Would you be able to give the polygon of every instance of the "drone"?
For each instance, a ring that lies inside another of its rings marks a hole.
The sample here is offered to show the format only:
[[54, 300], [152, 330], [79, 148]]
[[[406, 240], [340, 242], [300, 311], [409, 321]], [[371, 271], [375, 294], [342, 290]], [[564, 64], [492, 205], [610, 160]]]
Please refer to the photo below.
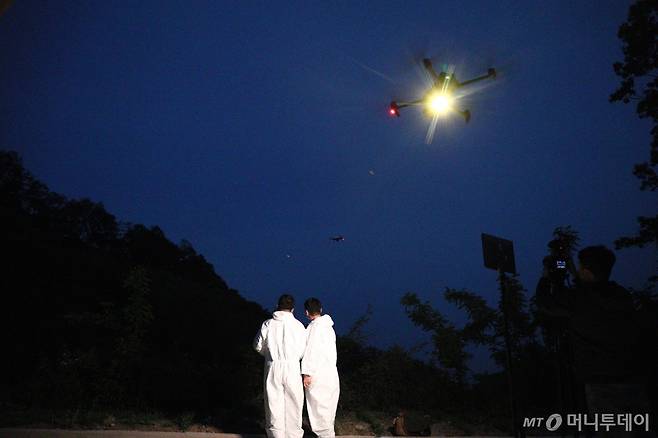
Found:
[[341, 235], [337, 235], [337, 236], [332, 237], [329, 239], [336, 242], [340, 242], [345, 240], [345, 238]]
[[491, 78], [496, 79], [496, 70], [493, 68], [489, 68], [487, 74], [461, 82], [459, 82], [454, 74], [444, 71], [437, 73], [434, 69], [430, 60], [426, 58], [423, 61], [423, 65], [429, 74], [433, 82], [432, 86], [422, 99], [406, 102], [391, 101], [389, 108], [389, 115], [393, 116], [400, 117], [400, 109], [406, 107], [424, 105], [427, 111], [435, 117], [454, 111], [461, 115], [468, 124], [472, 115], [469, 110], [460, 110], [453, 107], [455, 91], [461, 87]]

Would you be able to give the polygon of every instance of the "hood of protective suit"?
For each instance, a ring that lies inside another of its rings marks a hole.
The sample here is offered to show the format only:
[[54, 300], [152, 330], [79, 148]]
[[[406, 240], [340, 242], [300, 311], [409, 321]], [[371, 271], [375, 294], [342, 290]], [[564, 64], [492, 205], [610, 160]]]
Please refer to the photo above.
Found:
[[316, 318], [312, 321], [311, 320], [311, 324], [325, 325], [330, 327], [334, 325], [334, 323], [330, 315], [326, 314]]
[[294, 318], [293, 313], [289, 311], [276, 311], [274, 312], [273, 313], [273, 319], [277, 321], [281, 321], [287, 318]]

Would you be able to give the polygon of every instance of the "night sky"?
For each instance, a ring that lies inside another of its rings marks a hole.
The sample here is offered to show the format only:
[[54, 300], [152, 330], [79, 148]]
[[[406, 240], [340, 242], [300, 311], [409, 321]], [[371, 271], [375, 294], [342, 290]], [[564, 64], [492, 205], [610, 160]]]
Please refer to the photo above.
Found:
[[[407, 319], [399, 301], [404, 292], [413, 290], [459, 322], [462, 315], [439, 298], [445, 287], [466, 288], [497, 302], [495, 272], [483, 268], [480, 234], [484, 232], [513, 240], [520, 279], [532, 294], [554, 227], [570, 224], [581, 233], [582, 244], [612, 244], [616, 238], [636, 231], [636, 216], [655, 214], [652, 195], [640, 191], [631, 166], [648, 158], [650, 123], [638, 119], [632, 105], [610, 104], [607, 97], [619, 85], [611, 64], [623, 59], [616, 29], [626, 19], [629, 2], [612, 0], [592, 2], [264, 2], [194, 1], [76, 2], [16, 1], [0, 19], [0, 148], [19, 151], [26, 167], [52, 190], [74, 198], [87, 197], [101, 203], [121, 221], [159, 226], [174, 243], [186, 239], [214, 265], [216, 272], [245, 297], [271, 309], [280, 293], [290, 291], [300, 300], [317, 295], [342, 334], [372, 303], [374, 314], [368, 328], [371, 344], [384, 347], [397, 343], [410, 348], [426, 338]], [[432, 144], [424, 144], [428, 122], [420, 111], [407, 111], [398, 119], [388, 117], [387, 106], [391, 100], [422, 96], [424, 84], [418, 60], [430, 55], [436, 64], [454, 64], [460, 81], [497, 67], [500, 77], [468, 97], [471, 123], [454, 116], [440, 123]], [[613, 276], [622, 285], [639, 287], [655, 269], [655, 250], [621, 250]], [[476, 354], [474, 368], [487, 368], [486, 354]], [[333, 235], [344, 235], [343, 243], [329, 240]]]

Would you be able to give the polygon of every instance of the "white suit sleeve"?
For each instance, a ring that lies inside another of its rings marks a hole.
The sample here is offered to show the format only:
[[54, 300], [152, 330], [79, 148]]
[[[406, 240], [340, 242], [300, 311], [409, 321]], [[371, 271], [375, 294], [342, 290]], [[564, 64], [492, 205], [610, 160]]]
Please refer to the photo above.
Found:
[[262, 355], [264, 354], [263, 347], [264, 347], [265, 331], [266, 327], [263, 324], [260, 329], [257, 333], [255, 338], [253, 342], [253, 347], [255, 351]]
[[307, 335], [306, 346], [301, 365], [301, 373], [303, 374], [312, 376], [316, 374], [319, 350], [319, 334], [315, 327], [312, 327], [307, 330]]

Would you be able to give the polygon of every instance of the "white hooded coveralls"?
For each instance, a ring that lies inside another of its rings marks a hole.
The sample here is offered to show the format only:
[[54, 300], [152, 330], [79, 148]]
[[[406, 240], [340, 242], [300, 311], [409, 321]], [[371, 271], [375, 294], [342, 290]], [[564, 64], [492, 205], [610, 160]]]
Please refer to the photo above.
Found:
[[334, 323], [330, 315], [322, 315], [312, 320], [307, 329], [307, 341], [302, 364], [302, 374], [312, 376], [311, 384], [306, 390], [306, 401], [310, 424], [313, 431], [319, 438], [335, 437], [334, 425], [337, 406], [340, 391], [339, 378], [336, 365], [337, 358], [336, 347], [336, 336], [333, 327]]
[[300, 368], [300, 363], [306, 344], [306, 332], [303, 324], [294, 317], [291, 311], [274, 311], [273, 318], [264, 322], [254, 340], [253, 348], [265, 358], [264, 379], [264, 395], [266, 430], [268, 438], [302, 438], [303, 434], [302, 423], [302, 415], [304, 396]]

